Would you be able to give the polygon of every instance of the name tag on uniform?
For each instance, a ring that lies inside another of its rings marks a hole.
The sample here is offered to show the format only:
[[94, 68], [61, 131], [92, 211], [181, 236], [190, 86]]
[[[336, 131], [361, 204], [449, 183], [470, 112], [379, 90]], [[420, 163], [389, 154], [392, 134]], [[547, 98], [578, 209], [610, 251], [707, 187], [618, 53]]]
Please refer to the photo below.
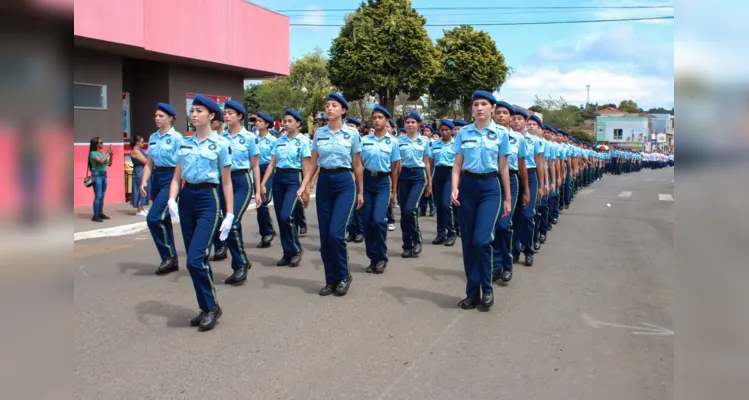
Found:
[[183, 145], [179, 148], [182, 149], [190, 149], [194, 148], [191, 146]]
[[475, 143], [478, 141], [474, 139], [469, 139], [471, 140], [463, 140], [462, 143]]
[[329, 140], [331, 138], [325, 137], [321, 137], [323, 138], [318, 138], [317, 140], [318, 142], [323, 141]]
[[408, 144], [399, 144], [399, 148], [400, 147], [408, 146]]
[[283, 144], [278, 144], [277, 146], [278, 148], [286, 146], [286, 143], [281, 143]]

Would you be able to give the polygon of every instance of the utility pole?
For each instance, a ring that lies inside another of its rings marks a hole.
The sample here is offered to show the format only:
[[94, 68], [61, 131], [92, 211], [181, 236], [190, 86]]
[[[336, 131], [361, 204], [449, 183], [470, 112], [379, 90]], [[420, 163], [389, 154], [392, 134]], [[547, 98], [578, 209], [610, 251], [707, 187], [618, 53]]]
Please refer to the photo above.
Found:
[[586, 84], [586, 92], [587, 90], [586, 97], [585, 110], [587, 111], [589, 107], [589, 98], [590, 88], [590, 84]]

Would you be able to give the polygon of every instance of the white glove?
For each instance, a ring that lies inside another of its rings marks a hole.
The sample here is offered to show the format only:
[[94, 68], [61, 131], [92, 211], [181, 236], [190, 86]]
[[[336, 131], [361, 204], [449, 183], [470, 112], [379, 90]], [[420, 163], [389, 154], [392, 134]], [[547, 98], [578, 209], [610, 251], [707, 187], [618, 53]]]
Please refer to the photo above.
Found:
[[181, 220], [179, 218], [178, 207], [177, 202], [173, 199], [169, 199], [167, 205], [168, 205], [168, 209], [172, 222], [173, 223], [177, 223]]
[[234, 214], [227, 213], [220, 227], [220, 233], [219, 240], [224, 241], [226, 240], [232, 228], [234, 220]]

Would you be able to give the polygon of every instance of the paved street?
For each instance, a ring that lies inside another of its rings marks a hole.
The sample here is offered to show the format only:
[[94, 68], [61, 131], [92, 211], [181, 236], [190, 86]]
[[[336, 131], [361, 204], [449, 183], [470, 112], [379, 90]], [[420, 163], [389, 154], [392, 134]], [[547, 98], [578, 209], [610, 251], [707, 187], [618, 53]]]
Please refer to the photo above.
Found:
[[[215, 330], [201, 334], [187, 323], [198, 312], [194, 292], [187, 270], [159, 278], [152, 274], [159, 257], [147, 231], [128, 236], [75, 241], [75, 398], [82, 400], [135, 399], [419, 399], [442, 400], [494, 398], [533, 400], [665, 399], [674, 397], [673, 275], [674, 169], [610, 176], [579, 193], [571, 208], [564, 212], [530, 268], [516, 264], [514, 280], [507, 286], [495, 288], [496, 304], [489, 313], [460, 310], [457, 305], [464, 295], [465, 283], [459, 243], [451, 248], [429, 244], [435, 235], [435, 218], [420, 219], [425, 245], [420, 259], [400, 259], [400, 229], [389, 234], [391, 263], [384, 275], [367, 275], [363, 243], [348, 246], [354, 280], [346, 298], [317, 296], [324, 281], [314, 203], [308, 208], [309, 233], [302, 240], [306, 253], [299, 269], [279, 268], [274, 265], [281, 254], [278, 238], [270, 249], [259, 250], [254, 211], [245, 215], [245, 239], [253, 266], [247, 282], [241, 287], [224, 286], [222, 281], [231, 273], [229, 260], [212, 264], [223, 315]], [[184, 260], [182, 238], [177, 236], [180, 259]]]

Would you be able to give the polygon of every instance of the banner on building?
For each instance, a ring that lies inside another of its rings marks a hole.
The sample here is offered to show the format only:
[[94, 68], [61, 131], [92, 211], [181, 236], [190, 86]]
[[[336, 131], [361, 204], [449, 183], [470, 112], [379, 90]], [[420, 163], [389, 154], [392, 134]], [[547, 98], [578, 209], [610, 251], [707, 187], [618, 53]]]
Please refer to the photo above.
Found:
[[[192, 136], [195, 132], [195, 127], [191, 123], [190, 115], [190, 111], [192, 104], [193, 99], [197, 95], [194, 93], [187, 93], [186, 98], [186, 111], [187, 131], [185, 136]], [[231, 97], [223, 96], [219, 96], [203, 94], [203, 96], [207, 97], [217, 102], [220, 108], [223, 110], [226, 102], [231, 99]]]
[[131, 136], [130, 111], [130, 94], [127, 92], [122, 92], [122, 121], [123, 139], [128, 140]]

